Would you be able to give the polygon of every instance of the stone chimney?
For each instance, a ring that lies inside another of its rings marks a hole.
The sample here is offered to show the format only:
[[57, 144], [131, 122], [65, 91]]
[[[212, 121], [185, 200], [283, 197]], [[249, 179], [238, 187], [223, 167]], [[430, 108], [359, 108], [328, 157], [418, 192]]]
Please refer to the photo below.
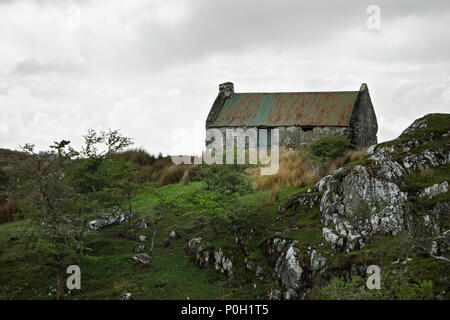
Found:
[[359, 91], [361, 92], [365, 90], [367, 90], [367, 84], [366, 83], [362, 83]]
[[234, 84], [231, 82], [227, 82], [219, 85], [219, 94], [224, 96], [226, 98], [230, 98], [233, 96], [234, 92]]

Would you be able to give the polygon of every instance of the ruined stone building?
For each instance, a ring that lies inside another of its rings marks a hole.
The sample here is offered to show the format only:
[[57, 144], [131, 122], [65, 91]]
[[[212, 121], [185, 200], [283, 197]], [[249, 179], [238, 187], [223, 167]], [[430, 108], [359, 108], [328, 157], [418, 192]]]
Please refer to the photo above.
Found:
[[330, 136], [338, 136], [347, 137], [352, 147], [357, 148], [373, 145], [377, 142], [377, 132], [378, 128], [376, 116], [366, 84], [362, 84], [359, 91], [313, 92], [258, 93], [235, 93], [233, 83], [229, 82], [219, 85], [219, 93], [213, 104], [206, 121], [206, 129], [216, 128], [225, 133], [225, 129], [232, 129], [241, 128], [245, 130], [249, 128], [266, 129], [279, 128], [280, 147], [295, 148], [304, 146], [317, 139]]

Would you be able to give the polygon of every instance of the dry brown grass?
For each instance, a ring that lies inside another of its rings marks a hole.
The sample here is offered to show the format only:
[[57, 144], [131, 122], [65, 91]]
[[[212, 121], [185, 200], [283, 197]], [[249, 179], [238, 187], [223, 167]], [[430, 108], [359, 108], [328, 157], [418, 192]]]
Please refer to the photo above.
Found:
[[278, 200], [279, 193], [280, 187], [277, 183], [271, 190], [271, 192], [267, 200], [267, 203], [270, 204], [271, 204]]
[[332, 173], [332, 172], [348, 163], [362, 159], [363, 159], [366, 153], [368, 148], [362, 148], [364, 149], [356, 150], [350, 150], [345, 153], [345, 155], [329, 162], [327, 165], [326, 172], [327, 175]]
[[182, 165], [171, 165], [166, 167], [161, 171], [158, 181], [157, 186], [158, 187], [160, 187], [169, 184], [177, 183], [180, 181], [184, 174], [187, 169], [186, 166]]
[[190, 170], [189, 168], [184, 171], [183, 175], [179, 181], [179, 184], [182, 185], [188, 185], [189, 183], [189, 174]]
[[321, 169], [319, 165], [306, 150], [301, 149], [299, 150], [291, 150], [287, 151], [283, 150], [280, 151], [279, 166], [278, 172], [274, 175], [259, 177], [256, 182], [255, 187], [258, 189], [266, 189], [273, 188], [278, 185], [280, 187], [300, 187], [315, 183], [320, 179], [320, 173]]
[[259, 176], [260, 172], [259, 168], [253, 168], [246, 170], [253, 176], [257, 176], [255, 187], [260, 190], [272, 189], [274, 193], [270, 195], [268, 202], [278, 194], [279, 187], [301, 187], [316, 183], [324, 176], [328, 174], [350, 162], [362, 159], [367, 151], [367, 148], [359, 150], [348, 150], [345, 155], [336, 159], [324, 163], [315, 158], [306, 149], [292, 150], [280, 150], [280, 156], [279, 169], [277, 174], [268, 176]]
[[148, 166], [153, 164], [158, 159], [153, 155], [149, 154], [148, 152], [141, 148], [136, 148], [138, 149], [131, 149], [117, 153], [112, 155], [112, 157], [124, 159], [137, 165], [142, 166]]
[[420, 177], [425, 179], [429, 179], [435, 176], [435, 170], [432, 168], [424, 168], [426, 169], [421, 169], [419, 173]]
[[159, 171], [155, 171], [153, 174], [158, 179], [157, 187], [160, 187], [169, 184], [179, 183], [185, 185], [192, 181], [198, 181], [202, 179], [201, 165], [175, 165], [173, 164], [166, 167]]
[[0, 223], [2, 223], [19, 220], [18, 219], [14, 214], [16, 214], [19, 210], [18, 203], [13, 199], [8, 199], [0, 204]]

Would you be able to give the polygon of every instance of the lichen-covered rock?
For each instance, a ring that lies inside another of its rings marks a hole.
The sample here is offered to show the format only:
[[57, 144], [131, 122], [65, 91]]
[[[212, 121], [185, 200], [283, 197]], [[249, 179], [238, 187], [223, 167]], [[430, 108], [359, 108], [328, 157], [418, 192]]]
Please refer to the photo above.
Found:
[[434, 240], [430, 244], [430, 252], [434, 255], [441, 255], [445, 253], [449, 250], [449, 244], [450, 230], [445, 227], [449, 225], [445, 222], [448, 221], [450, 217], [450, 202], [436, 202], [431, 209], [426, 212], [423, 216], [424, 220], [424, 224], [428, 231], [429, 236]]
[[319, 193], [315, 192], [303, 192], [305, 193], [300, 193], [293, 196], [287, 201], [286, 205], [278, 207], [278, 213], [282, 214], [292, 207], [295, 212], [296, 208], [304, 206], [311, 208], [315, 206], [319, 203], [320, 197]]
[[246, 257], [244, 260], [245, 265], [248, 270], [253, 270], [255, 268], [256, 264], [257, 263], [253, 260]]
[[326, 258], [316, 250], [310, 247], [308, 247], [308, 253], [310, 260], [310, 268], [313, 273], [313, 276], [323, 270], [326, 265]]
[[148, 220], [144, 218], [145, 219], [141, 219], [137, 221], [136, 226], [137, 229], [144, 229], [148, 228]]
[[218, 251], [214, 251], [214, 257], [215, 261], [214, 265], [216, 271], [220, 271], [221, 273], [225, 273], [229, 276], [231, 276], [233, 272], [232, 271], [233, 264], [232, 263], [231, 259], [226, 257], [223, 252], [221, 248], [220, 247]]
[[298, 256], [298, 249], [291, 244], [284, 254], [279, 258], [275, 266], [274, 271], [277, 277], [280, 279], [283, 286], [286, 290], [285, 295], [285, 299], [293, 299], [304, 298], [304, 293], [302, 279], [303, 269], [299, 261]]
[[358, 164], [353, 168], [340, 168], [331, 175], [324, 178], [317, 184], [316, 191], [323, 192], [320, 204], [321, 220], [324, 226], [323, 231], [324, 238], [336, 250], [350, 250], [362, 247], [366, 239], [375, 234], [395, 234], [402, 230], [403, 225], [404, 204], [408, 196], [394, 183], [386, 179], [388, 175], [392, 179], [401, 175], [399, 168], [393, 164], [390, 172], [388, 167], [380, 171], [379, 166], [375, 166], [368, 168]]
[[145, 250], [145, 246], [143, 245], [137, 245], [133, 247], [133, 252], [138, 253], [139, 253]]
[[132, 260], [138, 263], [142, 264], [147, 265], [151, 263], [151, 256], [147, 254], [143, 253], [132, 257]]
[[259, 280], [264, 281], [265, 277], [264, 279], [264, 269], [262, 267], [258, 265], [255, 272], [256, 275]]
[[420, 196], [426, 198], [431, 198], [440, 194], [445, 193], [449, 191], [448, 186], [448, 182], [446, 181], [443, 182], [439, 184], [436, 184], [430, 187], [424, 188], [421, 193], [420, 191]]
[[285, 290], [284, 293], [284, 299], [305, 299], [314, 281], [314, 277], [326, 269], [326, 259], [322, 254], [318, 252], [317, 248], [308, 247], [307, 249], [301, 249], [297, 247], [298, 242], [290, 240], [278, 238], [268, 239], [267, 246], [267, 250], [269, 258], [269, 262], [273, 267], [273, 277], [281, 281], [281, 284]]
[[136, 213], [137, 212], [133, 211], [122, 212], [120, 208], [116, 206], [112, 209], [113, 211], [111, 215], [105, 215], [97, 219], [90, 221], [89, 224], [90, 229], [95, 230], [97, 230], [105, 227], [110, 225], [121, 224], [127, 222], [129, 222], [131, 219]]
[[408, 173], [413, 173], [418, 170], [428, 168], [435, 168], [441, 166], [445, 164], [450, 163], [450, 153], [448, 148], [440, 147], [441, 148], [428, 149], [418, 154], [414, 154], [407, 156], [403, 159], [402, 164], [405, 169]]
[[204, 250], [204, 248], [201, 242], [202, 242], [202, 238], [198, 237], [190, 240], [188, 242], [187, 250], [189, 254], [193, 255], [196, 263], [199, 267], [204, 268], [208, 267], [209, 263], [209, 257], [210, 255], [209, 250]]
[[281, 292], [280, 291], [275, 289], [271, 289], [268, 294], [268, 299], [271, 300], [281, 300], [282, 296]]
[[169, 237], [169, 238], [174, 240], [179, 238], [179, 235], [174, 231], [176, 230], [174, 230], [170, 232]]
[[123, 292], [121, 296], [121, 300], [131, 300], [132, 296], [132, 294], [128, 292]]
[[[384, 144], [374, 146], [366, 153], [367, 157], [362, 163], [353, 167], [349, 166], [340, 168], [318, 182], [314, 191], [323, 193], [320, 202], [320, 215], [323, 226], [323, 237], [336, 250], [343, 250], [347, 251], [360, 248], [372, 237], [377, 234], [394, 235], [401, 231], [406, 229], [406, 219], [410, 212], [407, 207], [408, 193], [404, 187], [407, 183], [406, 175], [417, 174], [418, 170], [440, 167], [450, 162], [450, 154], [448, 146], [448, 138], [445, 138], [441, 115], [428, 115], [417, 120], [402, 133], [399, 138]], [[429, 198], [437, 195], [448, 192], [448, 182], [446, 181], [423, 190], [418, 195], [422, 197]], [[435, 132], [430, 131], [433, 126], [437, 128]]]

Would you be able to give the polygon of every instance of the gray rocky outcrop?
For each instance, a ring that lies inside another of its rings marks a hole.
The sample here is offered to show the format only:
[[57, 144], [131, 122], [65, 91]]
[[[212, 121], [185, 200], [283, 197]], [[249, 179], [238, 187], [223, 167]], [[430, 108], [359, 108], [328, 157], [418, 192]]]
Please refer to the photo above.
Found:
[[323, 234], [326, 241], [336, 250], [352, 250], [364, 246], [365, 240], [375, 234], [397, 234], [404, 226], [403, 222], [404, 206], [408, 195], [401, 191], [398, 185], [388, 180], [385, 176], [397, 177], [401, 176], [401, 170], [394, 165], [390, 166], [393, 170], [389, 171], [386, 166], [382, 171], [376, 166], [368, 168], [358, 164], [355, 168], [340, 168], [330, 175], [322, 179], [317, 185], [316, 190], [323, 193], [320, 202], [320, 209], [321, 221], [324, 225]]
[[273, 272], [272, 276], [280, 281], [284, 291], [283, 295], [285, 300], [298, 299], [305, 299], [312, 285], [313, 279], [316, 275], [325, 270], [327, 259], [316, 249], [309, 247], [305, 249], [301, 249], [297, 246], [298, 242], [286, 239], [278, 238], [274, 238], [267, 241], [267, 252], [269, 261], [273, 266]]
[[112, 225], [125, 223], [130, 221], [131, 219], [136, 213], [135, 211], [131, 211], [123, 212], [119, 207], [115, 206], [112, 210], [112, 213], [108, 215], [108, 214], [96, 219], [89, 222], [89, 226], [91, 230], [96, 230]]
[[198, 237], [196, 238], [192, 238], [192, 239], [188, 241], [187, 250], [188, 254], [193, 255], [196, 263], [199, 267], [204, 268], [208, 267], [209, 264], [210, 254], [209, 250], [205, 250], [203, 245], [202, 242], [202, 238]]
[[231, 277], [233, 272], [232, 270], [233, 266], [231, 259], [225, 256], [223, 251], [220, 247], [218, 250], [214, 251], [214, 260], [215, 260], [214, 264], [215, 270], [222, 273], [226, 273], [229, 277]]
[[141, 264], [148, 265], [151, 263], [151, 256], [147, 254], [143, 253], [139, 254], [136, 254], [138, 255], [132, 257], [132, 260], [136, 262]]
[[421, 193], [420, 191], [420, 196], [426, 198], [431, 198], [438, 195], [448, 192], [449, 190], [448, 186], [449, 186], [447, 181], [444, 181], [444, 182], [436, 184], [430, 187], [424, 188]]

